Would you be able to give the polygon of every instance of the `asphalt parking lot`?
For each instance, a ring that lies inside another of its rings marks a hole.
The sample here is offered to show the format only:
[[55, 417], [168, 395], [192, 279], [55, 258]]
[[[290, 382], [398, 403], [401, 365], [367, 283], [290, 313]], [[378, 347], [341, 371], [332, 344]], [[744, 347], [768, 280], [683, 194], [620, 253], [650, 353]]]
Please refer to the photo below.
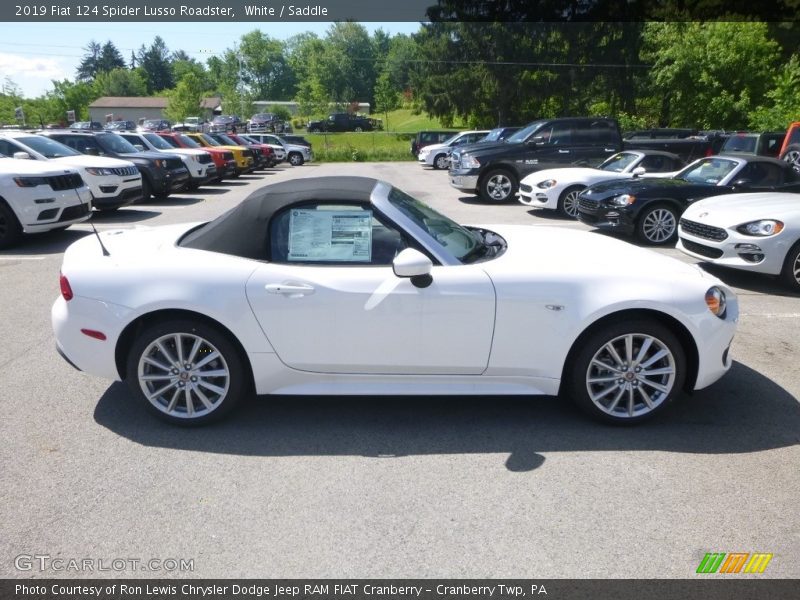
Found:
[[[0, 488], [0, 577], [175, 576], [216, 577], [550, 577], [691, 577], [706, 552], [766, 552], [775, 554], [763, 577], [800, 577], [800, 301], [767, 277], [713, 270], [739, 293], [742, 311], [731, 373], [706, 390], [684, 398], [658, 421], [628, 429], [595, 424], [556, 398], [351, 398], [282, 397], [252, 399], [221, 424], [199, 429], [178, 429], [155, 420], [128, 397], [126, 386], [77, 373], [56, 354], [48, 310], [58, 293], [58, 272], [64, 248], [91, 230], [84, 224], [59, 233], [31, 237], [16, 249], [0, 252]], [[416, 163], [352, 163], [280, 168], [94, 218], [99, 230], [207, 220], [235, 205], [257, 187], [290, 178], [334, 174], [359, 174], [385, 179], [463, 223], [523, 223], [589, 229], [581, 224], [539, 214], [519, 204], [485, 206], [449, 187], [445, 173], [421, 169]], [[103, 560], [192, 560], [194, 570], [145, 571], [139, 567], [90, 572], [18, 569], [20, 555]], [[693, 263], [673, 249], [659, 251]]]

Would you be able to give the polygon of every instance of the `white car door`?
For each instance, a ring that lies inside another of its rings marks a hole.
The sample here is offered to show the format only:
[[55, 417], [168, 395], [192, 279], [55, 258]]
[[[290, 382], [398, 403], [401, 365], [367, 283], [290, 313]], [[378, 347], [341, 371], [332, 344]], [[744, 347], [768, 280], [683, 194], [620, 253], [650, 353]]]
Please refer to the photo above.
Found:
[[[295, 237], [294, 247], [290, 248], [290, 236], [277, 234], [272, 239], [272, 261], [259, 267], [247, 282], [247, 298], [264, 332], [282, 362], [295, 369], [329, 373], [386, 374], [481, 374], [488, 364], [495, 319], [495, 291], [490, 279], [480, 267], [471, 265], [435, 266], [432, 271], [432, 283], [426, 287], [416, 287], [409, 278], [395, 276], [391, 263], [394, 256], [409, 241], [392, 227], [385, 227], [367, 211], [352, 212], [361, 207], [351, 207], [344, 211], [324, 211], [330, 214]], [[330, 219], [341, 219], [348, 209], [363, 226], [371, 221], [370, 231], [359, 231], [361, 249], [354, 250], [343, 230], [330, 235]], [[300, 210], [296, 220], [318, 216], [322, 211]], [[362, 250], [370, 254], [354, 261], [353, 256]], [[289, 217], [282, 220], [288, 227]]]

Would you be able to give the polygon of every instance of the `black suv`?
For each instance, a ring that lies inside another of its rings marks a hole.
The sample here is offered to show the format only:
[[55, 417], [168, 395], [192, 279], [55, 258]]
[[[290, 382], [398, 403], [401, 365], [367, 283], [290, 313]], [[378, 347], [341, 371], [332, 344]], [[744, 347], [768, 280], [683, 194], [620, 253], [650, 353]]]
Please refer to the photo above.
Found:
[[171, 193], [183, 189], [189, 181], [189, 173], [178, 155], [147, 151], [140, 151], [122, 137], [111, 132], [89, 133], [70, 131], [46, 131], [42, 134], [84, 154], [104, 156], [126, 160], [135, 164], [142, 176], [142, 199], [147, 200], [151, 195], [157, 198], [166, 198]]
[[413, 156], [417, 157], [421, 149], [426, 146], [434, 144], [438, 144], [443, 142], [459, 132], [451, 130], [442, 130], [440, 131], [419, 131], [411, 142], [411, 152]]
[[470, 193], [478, 193], [483, 200], [491, 202], [506, 202], [517, 194], [520, 179], [537, 170], [574, 165], [595, 166], [622, 149], [622, 140], [617, 120], [605, 118], [555, 118], [534, 121], [501, 142], [472, 144], [455, 149], [451, 154], [449, 177], [452, 186]]

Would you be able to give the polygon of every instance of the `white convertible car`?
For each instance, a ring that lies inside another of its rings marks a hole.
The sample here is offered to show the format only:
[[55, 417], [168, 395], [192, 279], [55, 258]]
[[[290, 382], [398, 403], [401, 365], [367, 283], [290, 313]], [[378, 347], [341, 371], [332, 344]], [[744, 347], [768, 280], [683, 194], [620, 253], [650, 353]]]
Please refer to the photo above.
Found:
[[519, 199], [521, 203], [532, 207], [556, 210], [565, 217], [577, 218], [579, 193], [587, 187], [602, 181], [639, 177], [670, 177], [686, 166], [679, 156], [667, 152], [646, 150], [640, 151], [631, 150], [618, 153], [610, 157], [596, 168], [582, 167], [569, 167], [537, 171], [527, 176], [519, 184]]
[[726, 267], [780, 276], [784, 284], [795, 291], [800, 291], [800, 193], [761, 192], [710, 197], [695, 203], [684, 212], [679, 224], [679, 239], [677, 247], [685, 253], [696, 258]]
[[[61, 273], [61, 293], [51, 312], [59, 353], [80, 370], [113, 380], [127, 379], [133, 394], [160, 417], [175, 423], [198, 424], [223, 416], [246, 394], [544, 394], [569, 396], [592, 415], [613, 422], [635, 422], [659, 413], [680, 390], [700, 390], [720, 378], [732, 366], [729, 351], [738, 318], [738, 301], [729, 288], [697, 267], [610, 238], [577, 231], [525, 226], [463, 227], [385, 182], [355, 176], [297, 179], [261, 188], [231, 211], [208, 223], [108, 232], [80, 239], [66, 250]], [[623, 267], [609, 257], [623, 257]]]

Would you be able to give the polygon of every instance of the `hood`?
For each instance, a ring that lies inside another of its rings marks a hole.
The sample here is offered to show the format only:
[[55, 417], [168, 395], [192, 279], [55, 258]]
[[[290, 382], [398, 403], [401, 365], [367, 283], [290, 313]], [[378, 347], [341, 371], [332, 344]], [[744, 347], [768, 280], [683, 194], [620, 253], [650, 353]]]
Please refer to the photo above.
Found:
[[800, 219], [800, 193], [791, 193], [765, 192], [715, 196], [696, 202], [685, 211], [683, 216], [690, 220], [725, 228], [737, 226], [747, 222], [762, 219]]
[[508, 225], [486, 226], [506, 239], [508, 247], [505, 253], [496, 259], [482, 263], [487, 273], [492, 276], [529, 270], [544, 277], [556, 279], [589, 278], [611, 281], [629, 280], [639, 282], [646, 280], [661, 283], [671, 279], [714, 278], [703, 273], [698, 267], [644, 248], [601, 234], [568, 229], [542, 226]]
[[622, 174], [593, 168], [575, 167], [567, 167], [565, 168], [548, 169], [537, 171], [525, 177], [521, 182], [530, 185], [535, 185], [540, 182], [553, 179], [560, 183], [567, 181], [571, 183], [574, 182], [581, 182], [587, 179], [596, 179], [600, 177], [606, 178], [625, 177], [625, 174]]
[[84, 168], [88, 167], [107, 168], [124, 168], [136, 166], [132, 162], [115, 158], [87, 155], [75, 155], [49, 159], [66, 165]]
[[497, 150], [509, 148], [512, 144], [510, 142], [502, 141], [500, 142], [493, 142], [474, 143], [460, 146], [453, 151], [461, 154], [468, 153], [475, 156], [478, 156], [483, 153], [490, 153]]
[[0, 157], [0, 173], [11, 175], [23, 175], [52, 176], [63, 175], [69, 173], [76, 173], [76, 169], [71, 168], [67, 165], [62, 165], [50, 163], [43, 161], [15, 159], [11, 158]]
[[204, 150], [188, 148], [170, 148], [172, 149], [156, 150], [163, 154], [167, 154], [182, 155], [187, 156], [198, 157], [206, 153]]
[[130, 159], [131, 161], [135, 161], [135, 159], [162, 160], [169, 157], [180, 158], [170, 151], [156, 151], [146, 150], [135, 153], [128, 153], [119, 155], [126, 159]]

